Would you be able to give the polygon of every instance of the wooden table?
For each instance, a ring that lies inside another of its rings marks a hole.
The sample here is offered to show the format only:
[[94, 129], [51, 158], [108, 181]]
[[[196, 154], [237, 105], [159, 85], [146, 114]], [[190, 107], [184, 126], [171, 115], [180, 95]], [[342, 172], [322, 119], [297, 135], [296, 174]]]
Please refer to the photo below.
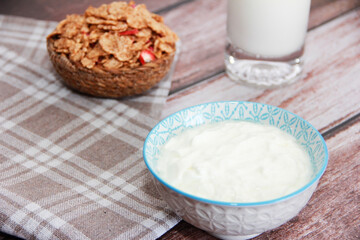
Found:
[[[182, 43], [182, 51], [173, 77], [171, 91], [164, 110], [164, 116], [182, 108], [205, 102], [220, 100], [237, 100], [254, 101], [282, 107], [299, 115], [312, 123], [323, 135], [328, 146], [330, 157], [328, 167], [308, 205], [294, 219], [274, 230], [260, 235], [255, 239], [360, 239], [360, 32], [360, 0], [313, 0], [309, 24], [309, 30], [306, 41], [304, 78], [289, 86], [272, 90], [255, 89], [237, 84], [230, 80], [225, 73], [223, 59], [225, 43], [226, 0], [142, 0], [151, 10], [163, 16], [166, 23], [180, 36]], [[82, 13], [89, 4], [97, 6], [110, 0], [97, 1], [93, 0], [73, 1], [41, 0], [1, 0], [0, 14], [16, 15], [48, 20], [61, 20], [69, 13]], [[182, 221], [159, 239], [215, 239], [206, 233]], [[0, 239], [17, 239], [1, 233]]]

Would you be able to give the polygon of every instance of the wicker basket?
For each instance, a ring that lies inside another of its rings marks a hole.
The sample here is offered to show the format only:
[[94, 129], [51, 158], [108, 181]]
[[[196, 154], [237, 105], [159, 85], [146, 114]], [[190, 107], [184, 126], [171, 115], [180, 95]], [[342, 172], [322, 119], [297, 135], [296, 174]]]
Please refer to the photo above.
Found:
[[66, 55], [55, 52], [53, 44], [54, 40], [50, 37], [47, 41], [47, 49], [51, 60], [56, 70], [63, 79], [64, 83], [69, 87], [79, 92], [98, 97], [117, 98], [141, 94], [148, 90], [158, 83], [166, 75], [170, 68], [175, 54], [170, 55], [165, 58], [157, 60], [135, 68], [130, 68], [124, 67], [120, 68], [115, 72], [108, 72], [95, 68], [91, 70], [83, 67], [79, 64], [74, 64], [68, 59]]

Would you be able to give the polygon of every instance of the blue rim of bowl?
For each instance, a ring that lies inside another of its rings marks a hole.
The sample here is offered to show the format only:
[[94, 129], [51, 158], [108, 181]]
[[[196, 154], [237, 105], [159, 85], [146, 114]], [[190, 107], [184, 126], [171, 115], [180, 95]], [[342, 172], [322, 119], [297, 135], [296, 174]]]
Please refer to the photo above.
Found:
[[[328, 163], [328, 151], [326, 143], [319, 131], [310, 123], [299, 116], [287, 110], [271, 105], [261, 103], [245, 101], [217, 101], [215, 102], [209, 102], [188, 107], [178, 111], [170, 115], [163, 119], [150, 131], [145, 140], [143, 150], [143, 155], [144, 161], [148, 169], [153, 176], [161, 183], [171, 190], [187, 197], [198, 201], [207, 203], [212, 204], [226, 206], [252, 206], [267, 205], [279, 202], [290, 198], [304, 191], [311, 186], [317, 181], [321, 178], [325, 171]], [[265, 201], [255, 202], [229, 202], [219, 201], [203, 198], [187, 193], [172, 186], [162, 179], [150, 166], [146, 157], [145, 151], [149, 137], [152, 133], [155, 128], [165, 120], [179, 113], [186, 111], [193, 108], [197, 108], [204, 105], [213, 104], [217, 103], [241, 103], [258, 104], [264, 106], [268, 106], [276, 108], [291, 114], [302, 120], [308, 124], [319, 136], [325, 149], [325, 161], [322, 168], [314, 178], [307, 184], [301, 188], [287, 195], [277, 198]]]

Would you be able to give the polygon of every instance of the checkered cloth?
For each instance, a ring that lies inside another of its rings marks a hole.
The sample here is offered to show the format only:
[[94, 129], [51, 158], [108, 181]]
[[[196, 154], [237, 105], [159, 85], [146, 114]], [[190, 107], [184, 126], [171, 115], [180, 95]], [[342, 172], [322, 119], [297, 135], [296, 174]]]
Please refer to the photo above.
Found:
[[169, 75], [155, 88], [143, 96], [117, 100], [94, 98], [72, 92], [61, 83], [60, 78], [50, 63], [46, 49], [45, 38], [56, 26], [55, 22], [43, 21], [0, 15], [0, 231], [27, 239], [153, 239], [161, 235], [180, 221], [166, 206], [157, 193], [154, 188], [142, 157], [142, 145], [150, 129], [156, 124], [170, 87]]

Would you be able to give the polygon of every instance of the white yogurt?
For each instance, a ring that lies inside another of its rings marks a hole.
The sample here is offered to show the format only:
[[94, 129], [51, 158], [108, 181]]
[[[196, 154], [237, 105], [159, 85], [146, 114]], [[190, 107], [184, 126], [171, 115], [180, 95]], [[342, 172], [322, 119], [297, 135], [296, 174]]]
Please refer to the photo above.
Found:
[[301, 146], [296, 141], [294, 137], [272, 126], [264, 125], [242, 121], [229, 121], [213, 124], [207, 124], [187, 130], [172, 138], [162, 146], [156, 166], [159, 176], [171, 185], [187, 193], [200, 197], [213, 200], [229, 202], [254, 202], [270, 200], [286, 195], [297, 190], [309, 182], [313, 171], [309, 156]]
[[311, 0], [228, 0], [228, 6], [227, 27], [228, 37], [230, 42], [237, 47], [249, 53], [256, 54], [266, 57], [280, 57], [289, 55], [301, 49], [304, 42], [307, 29], [310, 5]]

